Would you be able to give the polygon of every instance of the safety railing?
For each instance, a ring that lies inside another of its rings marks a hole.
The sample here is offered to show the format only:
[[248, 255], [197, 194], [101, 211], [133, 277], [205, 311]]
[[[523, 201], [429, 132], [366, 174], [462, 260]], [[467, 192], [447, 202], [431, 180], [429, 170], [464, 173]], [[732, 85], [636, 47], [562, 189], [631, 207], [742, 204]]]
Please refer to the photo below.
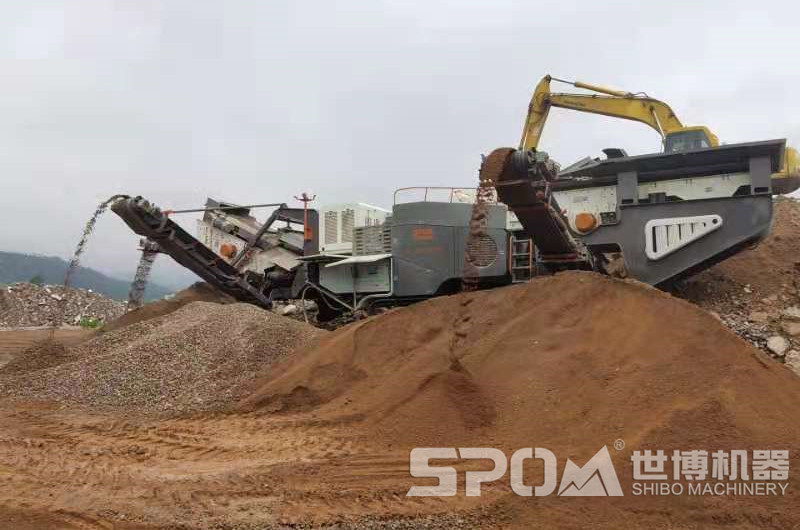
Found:
[[[393, 204], [399, 204], [413, 202], [432, 202], [455, 203], [474, 204], [477, 193], [477, 188], [433, 186], [428, 186], [426, 187], [408, 187], [396, 189], [393, 198]], [[493, 189], [492, 194], [491, 202], [496, 202], [497, 198]]]

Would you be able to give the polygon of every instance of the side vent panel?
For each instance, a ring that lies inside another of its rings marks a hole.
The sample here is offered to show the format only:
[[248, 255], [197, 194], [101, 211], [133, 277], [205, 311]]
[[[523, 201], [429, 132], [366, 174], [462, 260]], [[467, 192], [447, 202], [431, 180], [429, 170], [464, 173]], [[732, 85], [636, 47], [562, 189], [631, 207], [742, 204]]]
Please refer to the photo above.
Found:
[[324, 221], [325, 225], [324, 230], [324, 234], [325, 244], [332, 244], [337, 242], [339, 238], [339, 211], [327, 211], [324, 215]]
[[661, 259], [670, 254], [722, 227], [723, 221], [720, 215], [706, 215], [702, 216], [656, 219], [647, 222], [645, 226], [646, 252], [648, 259], [655, 261]]
[[342, 224], [341, 241], [343, 242], [352, 243], [353, 239], [353, 231], [355, 224], [355, 211], [352, 209], [344, 209], [342, 212]]

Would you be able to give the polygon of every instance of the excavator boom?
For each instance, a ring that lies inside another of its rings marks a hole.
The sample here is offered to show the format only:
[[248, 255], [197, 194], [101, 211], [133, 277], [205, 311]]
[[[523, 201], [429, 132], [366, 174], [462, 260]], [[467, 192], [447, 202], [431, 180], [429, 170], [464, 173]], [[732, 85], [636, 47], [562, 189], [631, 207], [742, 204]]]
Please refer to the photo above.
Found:
[[[519, 146], [522, 151], [537, 150], [551, 106], [635, 121], [648, 125], [662, 137], [664, 153], [674, 153], [719, 146], [719, 139], [706, 126], [684, 126], [668, 104], [641, 93], [625, 92], [587, 83], [567, 81], [547, 75], [540, 80], [536, 87], [530, 102]], [[773, 191], [778, 194], [790, 193], [800, 187], [800, 156], [794, 148], [786, 147], [780, 170], [773, 175]], [[552, 80], [596, 93], [594, 94], [568, 93], [553, 93], [550, 89]]]
[[[538, 83], [531, 100], [520, 143], [520, 150], [537, 149], [550, 107], [563, 108], [636, 121], [646, 124], [661, 135], [663, 139], [671, 134], [692, 130], [702, 130], [705, 134], [710, 148], [719, 144], [717, 138], [706, 127], [685, 127], [666, 103], [641, 93], [633, 93], [614, 90], [599, 86], [580, 82], [570, 82], [554, 78], [548, 75]], [[552, 93], [549, 88], [552, 80], [600, 93], [592, 94]]]

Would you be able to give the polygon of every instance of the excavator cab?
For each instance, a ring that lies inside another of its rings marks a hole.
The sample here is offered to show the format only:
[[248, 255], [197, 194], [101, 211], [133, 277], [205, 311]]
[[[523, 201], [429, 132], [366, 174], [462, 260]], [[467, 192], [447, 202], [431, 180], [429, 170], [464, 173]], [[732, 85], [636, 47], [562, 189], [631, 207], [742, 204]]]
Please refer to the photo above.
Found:
[[686, 127], [678, 131], [671, 132], [666, 134], [664, 144], [664, 153], [674, 153], [708, 148], [717, 146], [718, 142], [716, 138], [706, 127], [700, 126], [694, 127]]

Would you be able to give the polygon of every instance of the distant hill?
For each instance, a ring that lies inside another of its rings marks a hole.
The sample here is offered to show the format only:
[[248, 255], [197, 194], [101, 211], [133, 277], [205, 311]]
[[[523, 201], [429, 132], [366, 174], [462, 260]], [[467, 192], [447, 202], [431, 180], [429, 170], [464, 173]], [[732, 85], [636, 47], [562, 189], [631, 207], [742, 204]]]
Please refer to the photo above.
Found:
[[[68, 262], [60, 258], [0, 251], [0, 284], [8, 284], [18, 282], [27, 282], [36, 276], [40, 277], [45, 284], [63, 284]], [[130, 285], [130, 281], [111, 277], [90, 268], [79, 267], [73, 278], [72, 286], [89, 289], [115, 299], [122, 300], [127, 300]], [[157, 284], [149, 283], [145, 293], [145, 301], [157, 300], [174, 291]]]

